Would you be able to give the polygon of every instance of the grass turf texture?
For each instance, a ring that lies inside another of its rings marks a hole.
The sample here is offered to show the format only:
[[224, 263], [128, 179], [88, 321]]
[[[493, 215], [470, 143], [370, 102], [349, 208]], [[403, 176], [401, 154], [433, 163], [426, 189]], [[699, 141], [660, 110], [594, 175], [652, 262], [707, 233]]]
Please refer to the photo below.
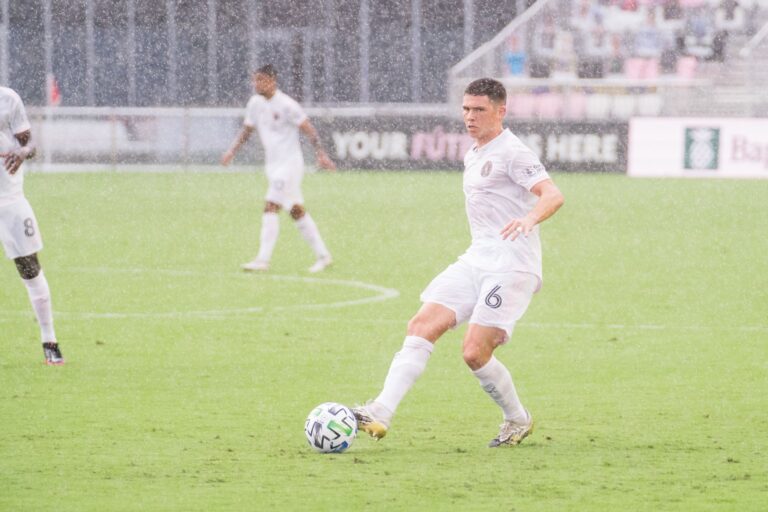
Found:
[[[510, 367], [522, 398], [537, 420], [537, 431], [518, 448], [490, 450], [485, 443], [496, 434], [500, 414], [460, 360], [461, 328], [443, 337], [424, 375], [402, 404], [388, 438], [380, 442], [361, 437], [342, 455], [317, 455], [307, 446], [302, 431], [305, 417], [315, 405], [328, 400], [351, 404], [376, 395], [424, 286], [469, 244], [459, 173], [344, 173], [306, 177], [306, 201], [334, 255], [336, 264], [317, 279], [355, 280], [399, 290], [400, 297], [376, 303], [339, 307], [298, 307], [368, 298], [377, 292], [353, 287], [241, 274], [237, 266], [255, 255], [265, 181], [260, 174], [171, 174], [29, 175], [26, 188], [47, 244], [41, 258], [53, 292], [57, 331], [68, 363], [62, 368], [45, 368], [30, 305], [12, 263], [0, 265], [0, 418], [0, 510], [71, 511], [140, 510], [378, 510], [762, 510], [768, 494], [768, 384], [768, 292], [767, 181], [631, 180], [623, 176], [556, 175], [567, 201], [560, 213], [544, 225], [545, 286], [498, 357]], [[313, 257], [284, 213], [271, 275], [304, 277]]]

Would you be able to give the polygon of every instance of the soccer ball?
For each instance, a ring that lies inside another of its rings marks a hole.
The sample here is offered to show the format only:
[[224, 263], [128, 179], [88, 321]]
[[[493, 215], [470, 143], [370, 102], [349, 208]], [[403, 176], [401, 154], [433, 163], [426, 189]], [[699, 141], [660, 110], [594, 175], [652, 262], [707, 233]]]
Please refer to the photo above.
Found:
[[308, 415], [305, 425], [305, 435], [310, 446], [315, 450], [322, 453], [341, 453], [350, 447], [357, 434], [357, 422], [352, 411], [347, 407], [341, 404], [332, 402], [326, 402], [315, 407]]

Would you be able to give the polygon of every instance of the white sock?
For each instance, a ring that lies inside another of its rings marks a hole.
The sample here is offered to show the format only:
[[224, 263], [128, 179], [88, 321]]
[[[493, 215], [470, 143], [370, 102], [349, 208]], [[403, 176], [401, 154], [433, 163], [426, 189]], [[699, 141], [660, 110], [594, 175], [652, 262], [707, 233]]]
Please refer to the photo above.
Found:
[[310, 246], [314, 252], [317, 258], [331, 256], [320, 234], [316, 224], [308, 212], [306, 214], [294, 223], [305, 240]]
[[27, 280], [23, 280], [28, 292], [29, 298], [38, 321], [41, 331], [41, 339], [43, 343], [48, 342], [56, 342], [56, 338], [53, 325], [53, 318], [50, 292], [48, 284], [42, 270], [41, 270], [37, 277]]
[[265, 212], [262, 217], [262, 221], [260, 239], [260, 245], [257, 259], [262, 261], [269, 262], [271, 258], [279, 233], [279, 217], [277, 212]]
[[[373, 414], [381, 421], [388, 426], [395, 411], [401, 401], [425, 369], [429, 358], [434, 348], [433, 344], [424, 338], [413, 336], [407, 336], [400, 351], [396, 353], [393, 359], [387, 376], [385, 380], [383, 389], [372, 405], [374, 407]], [[374, 408], [379, 404], [381, 408]]]
[[528, 417], [526, 412], [519, 399], [509, 371], [502, 363], [492, 356], [489, 362], [478, 370], [472, 372], [478, 379], [482, 387], [489, 396], [503, 409], [504, 419], [513, 421], [517, 423], [524, 423]]

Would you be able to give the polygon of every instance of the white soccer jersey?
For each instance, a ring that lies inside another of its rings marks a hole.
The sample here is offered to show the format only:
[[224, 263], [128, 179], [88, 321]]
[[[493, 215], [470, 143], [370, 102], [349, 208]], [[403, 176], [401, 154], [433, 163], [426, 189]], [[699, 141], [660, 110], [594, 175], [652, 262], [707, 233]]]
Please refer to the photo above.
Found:
[[[19, 147], [19, 143], [14, 135], [31, 129], [21, 98], [15, 91], [6, 87], [0, 87], [0, 153], [4, 153]], [[12, 177], [2, 165], [2, 159], [0, 159], [0, 207], [16, 201], [23, 197], [23, 165]]]
[[300, 141], [299, 126], [306, 120], [307, 116], [301, 106], [293, 99], [278, 89], [273, 96], [268, 99], [258, 94], [252, 96], [247, 105], [244, 124], [257, 129], [265, 151], [265, 161], [266, 173], [269, 178], [285, 174], [302, 173], [304, 161]]
[[512, 219], [524, 217], [535, 205], [539, 198], [529, 190], [536, 184], [550, 177], [536, 155], [522, 143], [517, 137], [506, 128], [500, 135], [480, 148], [473, 146], [464, 157], [465, 169], [463, 177], [466, 211], [471, 230], [472, 244], [460, 259], [480, 269], [492, 272], [522, 271], [534, 274], [542, 280], [541, 247], [538, 225], [527, 237], [520, 235], [514, 241], [502, 240], [500, 232]]

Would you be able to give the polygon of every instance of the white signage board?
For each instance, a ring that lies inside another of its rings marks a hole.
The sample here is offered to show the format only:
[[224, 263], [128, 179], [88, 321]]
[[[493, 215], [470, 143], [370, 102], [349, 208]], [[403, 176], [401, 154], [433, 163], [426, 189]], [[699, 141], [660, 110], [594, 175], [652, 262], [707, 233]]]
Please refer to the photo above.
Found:
[[768, 178], [768, 119], [714, 118], [635, 118], [630, 121], [628, 140], [628, 175], [638, 177], [706, 177], [729, 178]]

